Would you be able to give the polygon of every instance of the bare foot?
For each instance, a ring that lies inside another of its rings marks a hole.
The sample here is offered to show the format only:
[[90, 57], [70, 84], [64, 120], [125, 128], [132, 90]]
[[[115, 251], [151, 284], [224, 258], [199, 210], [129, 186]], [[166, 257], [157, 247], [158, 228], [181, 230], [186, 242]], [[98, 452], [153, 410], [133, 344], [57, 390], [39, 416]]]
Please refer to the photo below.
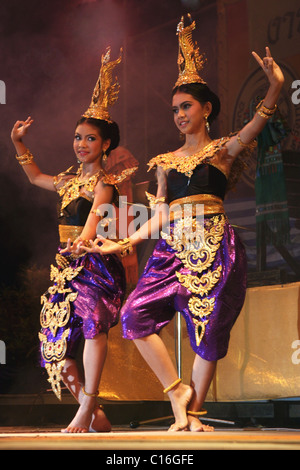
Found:
[[169, 396], [171, 403], [175, 419], [175, 423], [169, 428], [169, 431], [182, 431], [186, 430], [188, 426], [187, 409], [188, 406], [193, 394], [193, 389], [188, 385], [187, 385], [181, 383], [169, 392]]
[[111, 424], [107, 418], [102, 408], [98, 406], [94, 410], [93, 414], [92, 419], [89, 430], [91, 432], [110, 432], [111, 430]]
[[199, 419], [199, 418], [192, 416], [188, 416], [188, 427], [191, 432], [212, 432], [214, 431], [214, 427], [207, 425], [203, 424]]
[[84, 433], [88, 432], [92, 419], [93, 412], [95, 408], [95, 399], [90, 397], [86, 397], [82, 401], [76, 414], [74, 418], [67, 428], [63, 429], [62, 432], [67, 433]]

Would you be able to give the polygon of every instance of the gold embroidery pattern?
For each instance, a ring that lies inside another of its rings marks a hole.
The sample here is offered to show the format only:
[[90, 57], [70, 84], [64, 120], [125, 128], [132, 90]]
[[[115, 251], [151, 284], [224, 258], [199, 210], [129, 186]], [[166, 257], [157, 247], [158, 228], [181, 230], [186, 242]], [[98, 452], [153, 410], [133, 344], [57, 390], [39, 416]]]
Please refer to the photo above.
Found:
[[61, 400], [61, 388], [60, 384], [61, 376], [61, 372], [64, 366], [65, 362], [65, 360], [63, 360], [57, 363], [48, 363], [45, 365], [49, 378], [48, 380], [56, 396]]
[[192, 177], [193, 171], [199, 164], [204, 163], [206, 159], [212, 158], [228, 141], [230, 137], [222, 137], [222, 138], [214, 140], [207, 145], [202, 150], [187, 158], [183, 158], [182, 156], [178, 156], [171, 152], [169, 153], [159, 155], [151, 159], [148, 164], [149, 168], [149, 172], [154, 166], [161, 166], [165, 170], [171, 169], [175, 169], [179, 172], [184, 174], [189, 177]]
[[[57, 189], [59, 196], [62, 196], [61, 209], [62, 210], [69, 204], [74, 200], [81, 196], [84, 192], [93, 193], [96, 185], [100, 177], [105, 175], [104, 171], [102, 170], [99, 171], [86, 180], [81, 180], [82, 166], [81, 164], [75, 176], [65, 182], [62, 187]], [[68, 174], [70, 169], [58, 176], [58, 181]]]
[[[83, 267], [83, 266], [74, 269], [65, 262], [63, 271], [51, 265], [50, 277], [53, 282], [53, 286], [49, 287], [48, 292], [41, 296], [42, 309], [40, 316], [40, 324], [43, 329], [49, 329], [53, 336], [56, 337], [58, 328], [66, 326], [69, 321], [71, 313], [71, 302], [75, 301], [78, 294], [65, 286], [66, 282], [71, 280], [76, 277]], [[46, 335], [40, 332], [39, 339], [42, 344], [41, 351], [43, 359], [46, 361], [45, 367], [49, 376], [48, 380], [51, 385], [53, 391], [58, 398], [61, 399], [61, 389], [60, 385], [61, 377], [61, 372], [65, 361], [64, 359], [67, 348], [67, 340], [70, 330], [66, 329], [60, 338], [55, 341], [48, 341]], [[52, 302], [48, 300], [47, 294], [51, 296], [57, 293], [65, 295], [64, 301]], [[58, 261], [65, 257], [59, 254]]]
[[[100, 170], [89, 178], [85, 180], [81, 179], [82, 169], [82, 165], [80, 165], [75, 176], [67, 180], [61, 187], [57, 189], [59, 196], [62, 196], [61, 211], [66, 207], [74, 200], [81, 196], [85, 197], [91, 200], [93, 199], [93, 195], [97, 182], [101, 179], [104, 184], [112, 185], [116, 186], [122, 182], [136, 171], [138, 167], [127, 168], [120, 173], [120, 175], [108, 174], [102, 169]], [[56, 187], [62, 179], [69, 174], [71, 175], [70, 171], [74, 167], [71, 167], [65, 172], [57, 176], [54, 181]], [[86, 193], [90, 193], [90, 198], [88, 198]]]
[[[198, 235], [194, 239], [184, 236], [179, 239], [177, 233], [178, 229], [176, 220], [174, 227], [174, 232], [170, 235], [162, 234], [162, 236], [172, 248], [176, 251], [176, 255], [182, 262], [185, 268], [188, 268], [193, 273], [187, 274], [176, 272], [178, 279], [181, 284], [194, 294], [190, 299], [188, 304], [189, 310], [192, 315], [195, 326], [195, 337], [197, 346], [199, 346], [205, 333], [206, 326], [209, 322], [209, 317], [213, 311], [215, 303], [215, 297], [207, 298], [209, 294], [219, 281], [222, 275], [222, 265], [220, 265], [214, 270], [210, 269], [213, 263], [223, 237], [226, 218], [224, 214], [220, 214], [209, 219], [205, 219], [204, 228], [204, 238]], [[181, 219], [180, 224], [183, 223]]]
[[202, 274], [201, 279], [196, 276], [191, 277], [190, 275], [180, 274], [182, 273], [177, 273], [177, 276], [181, 284], [193, 293], [202, 296], [207, 295], [212, 288], [217, 284], [220, 279], [222, 270], [222, 266], [218, 266], [216, 270], [212, 271], [208, 271], [208, 273]]

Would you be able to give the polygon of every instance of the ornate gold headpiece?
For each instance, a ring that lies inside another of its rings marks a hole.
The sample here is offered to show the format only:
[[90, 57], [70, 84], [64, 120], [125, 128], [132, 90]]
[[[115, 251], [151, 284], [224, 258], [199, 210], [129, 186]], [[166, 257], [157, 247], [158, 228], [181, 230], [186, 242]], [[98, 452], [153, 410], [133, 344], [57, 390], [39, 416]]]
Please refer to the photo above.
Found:
[[114, 61], [110, 61], [110, 54], [111, 50], [109, 46], [101, 58], [101, 66], [99, 76], [94, 89], [90, 105], [86, 112], [82, 115], [85, 117], [92, 117], [92, 118], [105, 120], [111, 123], [111, 120], [108, 109], [109, 106], [114, 104], [117, 100], [120, 87], [116, 76], [116, 80], [112, 85], [112, 75], [113, 69], [122, 61], [122, 50], [121, 48], [119, 57]]
[[[177, 61], [179, 70], [179, 76], [173, 88], [184, 84], [195, 83], [207, 83], [201, 78], [200, 73], [206, 61], [203, 54], [200, 54], [196, 41], [193, 45], [192, 36], [192, 32], [195, 28], [195, 20], [188, 26], [184, 27], [184, 17], [182, 17], [177, 27], [177, 32], [179, 44], [178, 59]], [[190, 21], [192, 16], [188, 15], [190, 19]]]

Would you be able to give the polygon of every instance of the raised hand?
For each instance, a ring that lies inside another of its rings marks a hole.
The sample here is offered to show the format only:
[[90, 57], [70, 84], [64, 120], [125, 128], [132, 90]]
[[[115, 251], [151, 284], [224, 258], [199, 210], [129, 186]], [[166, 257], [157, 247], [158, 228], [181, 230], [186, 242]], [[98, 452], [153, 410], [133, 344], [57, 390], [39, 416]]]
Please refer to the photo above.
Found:
[[282, 85], [284, 81], [284, 77], [282, 72], [280, 68], [274, 60], [271, 54], [269, 47], [266, 47], [266, 55], [262, 60], [260, 57], [257, 53], [253, 51], [252, 54], [266, 75], [270, 83], [270, 84], [277, 85]]
[[32, 120], [30, 116], [24, 121], [16, 121], [16, 122], [13, 127], [11, 134], [11, 138], [14, 143], [22, 141], [22, 139], [26, 134], [29, 128], [33, 122], [33, 118]]

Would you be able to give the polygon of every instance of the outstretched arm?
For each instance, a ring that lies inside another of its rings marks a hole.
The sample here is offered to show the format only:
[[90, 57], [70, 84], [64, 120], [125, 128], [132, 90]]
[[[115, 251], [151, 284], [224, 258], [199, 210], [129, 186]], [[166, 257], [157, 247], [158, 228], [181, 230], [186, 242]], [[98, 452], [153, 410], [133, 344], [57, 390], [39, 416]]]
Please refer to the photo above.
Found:
[[[134, 246], [151, 237], [151, 235], [159, 233], [160, 229], [167, 223], [169, 214], [167, 204], [161, 203], [156, 205], [151, 218], [144, 223], [138, 230], [129, 236], [128, 243], [130, 246]], [[92, 246], [88, 247], [82, 247], [85, 251], [92, 252], [98, 252], [102, 254], [116, 253], [119, 254], [124, 251], [124, 245], [120, 244], [108, 239], [99, 236], [96, 240], [90, 242]], [[166, 177], [164, 171], [159, 166], [157, 173], [158, 188], [156, 198], [166, 198]]]
[[24, 136], [26, 135], [29, 129], [33, 122], [30, 116], [24, 121], [17, 121], [14, 125], [11, 134], [11, 138], [16, 150], [17, 154], [17, 159], [21, 165], [30, 182], [35, 185], [43, 188], [48, 190], [55, 191], [55, 187], [53, 183], [53, 177], [49, 175], [42, 173], [37, 165], [34, 161], [32, 154], [28, 150], [23, 141]]
[[276, 104], [284, 82], [284, 77], [280, 68], [276, 63], [271, 55], [270, 49], [266, 46], [266, 55], [262, 60], [256, 52], [252, 52], [252, 54], [264, 72], [269, 82], [269, 87], [266, 95], [263, 101], [262, 107], [258, 109], [251, 121], [244, 126], [238, 134], [238, 136], [234, 136], [227, 144], [229, 156], [237, 156], [242, 149], [243, 144], [248, 144], [256, 138], [263, 129], [268, 119], [276, 109]]

